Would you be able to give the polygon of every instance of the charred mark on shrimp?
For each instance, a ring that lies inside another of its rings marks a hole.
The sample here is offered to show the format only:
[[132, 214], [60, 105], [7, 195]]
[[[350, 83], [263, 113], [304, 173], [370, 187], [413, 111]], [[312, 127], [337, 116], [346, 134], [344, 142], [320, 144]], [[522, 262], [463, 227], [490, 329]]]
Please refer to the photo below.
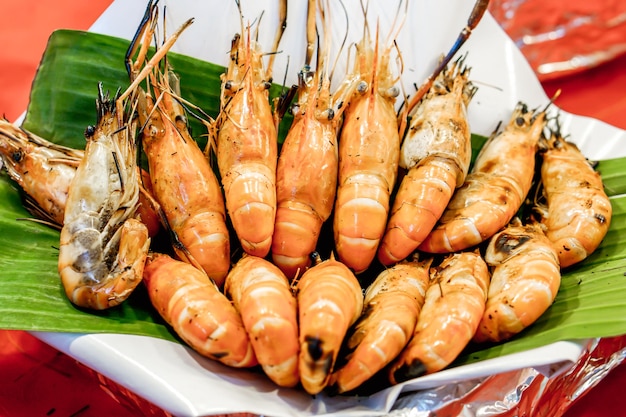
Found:
[[323, 341], [316, 337], [312, 336], [305, 336], [305, 341], [307, 344], [307, 350], [311, 358], [315, 361], [321, 359], [324, 353], [323, 346]]
[[398, 383], [402, 382], [422, 376], [427, 372], [427, 370], [424, 364], [421, 360], [416, 360], [405, 366], [399, 368], [395, 371], [393, 375], [396, 382]]
[[531, 239], [529, 235], [511, 235], [506, 233], [502, 233], [498, 238], [495, 243], [495, 247], [498, 252], [509, 254], [518, 248]]

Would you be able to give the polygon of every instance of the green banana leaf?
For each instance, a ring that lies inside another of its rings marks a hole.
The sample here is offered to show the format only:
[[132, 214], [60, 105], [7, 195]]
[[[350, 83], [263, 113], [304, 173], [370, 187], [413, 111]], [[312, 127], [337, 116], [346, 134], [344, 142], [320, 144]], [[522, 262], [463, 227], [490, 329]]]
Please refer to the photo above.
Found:
[[[151, 306], [145, 290], [140, 286], [127, 301], [120, 306], [101, 312], [88, 311], [76, 308], [65, 297], [57, 272], [59, 232], [27, 219], [31, 217], [23, 207], [18, 187], [3, 173], [0, 177], [0, 283], [0, 328], [42, 331], [92, 333], [122, 333], [144, 335], [173, 340], [179, 340]], [[599, 161], [598, 170], [602, 173], [614, 210], [611, 227], [600, 248], [584, 262], [564, 272], [561, 288], [553, 305], [535, 324], [510, 341], [492, 346], [470, 346], [455, 363], [462, 364], [513, 353], [563, 340], [618, 336], [626, 333], [626, 235], [625, 158]], [[129, 41], [96, 34], [62, 30], [52, 34], [32, 88], [31, 97], [23, 127], [51, 141], [78, 148], [84, 148], [83, 131], [87, 125], [95, 123], [95, 100], [98, 82], [111, 91], [125, 89], [128, 82], [123, 60]], [[183, 56], [170, 53], [170, 62], [180, 77], [182, 95], [212, 117], [216, 116], [219, 103], [219, 77], [225, 68]], [[194, 136], [201, 142], [206, 139], [204, 125], [192, 119]], [[476, 152], [484, 142], [485, 137], [473, 136], [473, 147]], [[271, 93], [275, 96], [281, 93], [281, 86], [274, 86]], [[290, 121], [284, 120], [281, 131], [282, 138]]]

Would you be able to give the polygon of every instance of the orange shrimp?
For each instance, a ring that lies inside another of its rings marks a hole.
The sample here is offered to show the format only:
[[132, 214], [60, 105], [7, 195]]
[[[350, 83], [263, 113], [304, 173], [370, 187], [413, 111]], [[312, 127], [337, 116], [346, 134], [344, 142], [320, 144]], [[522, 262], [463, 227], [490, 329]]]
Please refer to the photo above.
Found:
[[369, 35], [369, 29], [366, 22], [364, 37], [357, 46], [357, 58], [354, 71], [359, 77], [354, 94], [349, 98], [339, 142], [339, 174], [333, 225], [335, 246], [339, 259], [358, 274], [366, 270], [374, 259], [380, 241], [384, 233], [388, 217], [390, 196], [395, 184], [398, 166], [400, 143], [399, 127], [394, 106], [399, 90], [395, 85], [399, 78], [392, 73], [390, 58], [393, 43], [383, 52], [379, 54], [378, 33], [373, 48]]
[[418, 317], [423, 306], [429, 279], [429, 269], [432, 259], [427, 259], [421, 262], [416, 260], [404, 261], [382, 271], [365, 292], [363, 313], [348, 334], [345, 344], [349, 352], [346, 364], [333, 373], [329, 387], [340, 394], [355, 389], [382, 369], [396, 357], [406, 345], [414, 332]]
[[431, 277], [424, 304], [412, 337], [408, 344], [391, 366], [389, 372], [390, 381], [394, 384], [418, 377], [426, 373], [433, 373], [446, 367], [456, 358], [471, 340], [483, 315], [490, 279], [489, 268], [477, 250], [473, 252], [462, 252], [450, 255], [437, 267], [431, 269]]
[[141, 281], [150, 240], [146, 226], [134, 217], [138, 206], [139, 190], [139, 170], [136, 164], [136, 145], [133, 139], [134, 123], [127, 123], [123, 106], [124, 96], [116, 96], [115, 102], [99, 86], [96, 106], [98, 117], [96, 125], [87, 127], [85, 134], [87, 141], [85, 154], [76, 171], [68, 192], [60, 238], [58, 264], [58, 272], [68, 299], [77, 306], [101, 310], [116, 306], [126, 300]]
[[471, 134], [467, 113], [467, 107], [476, 90], [468, 79], [469, 71], [460, 59], [443, 71], [416, 110], [401, 148], [400, 166], [409, 170], [402, 180], [394, 201], [384, 237], [378, 250], [378, 259], [384, 265], [390, 265], [407, 257], [425, 239], [441, 216], [456, 188], [462, 185], [468, 172], [471, 159]]
[[474, 246], [491, 237], [511, 220], [521, 206], [531, 186], [534, 174], [535, 160], [539, 139], [546, 124], [545, 111], [535, 112], [529, 110], [525, 104], [518, 103], [509, 122], [502, 132], [493, 134], [481, 150], [471, 171], [467, 176], [463, 185], [457, 189], [436, 226], [419, 246], [419, 250], [432, 253], [445, 253], [459, 251]]
[[[277, 205], [276, 218], [272, 243], [272, 260], [290, 279], [310, 265], [310, 254], [315, 251], [322, 225], [330, 216], [336, 196], [338, 164], [337, 138], [341, 111], [334, 112], [330, 92], [330, 80], [325, 64], [328, 58], [321, 52], [315, 73], [310, 70], [307, 64], [299, 74], [298, 104], [293, 107], [294, 120], [284, 141], [278, 161], [276, 181]], [[326, 50], [329, 50], [330, 37], [325, 37]], [[311, 8], [308, 13], [314, 13], [316, 8]]]
[[77, 150], [56, 144], [48, 141], [11, 123], [5, 119], [0, 119], [0, 157], [8, 174], [24, 191], [26, 198], [26, 208], [37, 217], [50, 223], [55, 227], [60, 229], [63, 223], [65, 208], [70, 185], [74, 177], [78, 166], [84, 155], [83, 150]]
[[610, 201], [604, 190], [601, 176], [594, 169], [576, 145], [563, 139], [557, 128], [547, 143], [547, 149], [541, 152], [543, 160], [541, 168], [541, 180], [546, 203], [537, 206], [535, 210], [541, 214], [541, 221], [546, 227], [546, 234], [558, 252], [560, 267], [565, 268], [583, 260], [595, 251], [608, 231], [611, 222], [612, 208]]
[[316, 264], [304, 272], [297, 284], [297, 299], [299, 311], [300, 341], [299, 367], [302, 386], [310, 394], [317, 394], [328, 385], [343, 340], [349, 328], [361, 314], [363, 306], [363, 296], [360, 284], [351, 270], [332, 256], [329, 260], [322, 261], [315, 252]]
[[267, 376], [279, 386], [290, 387], [297, 385], [299, 381], [298, 364], [298, 356], [299, 348], [296, 299], [291, 290], [287, 277], [272, 263], [262, 258], [246, 254], [233, 266], [225, 281], [224, 292], [229, 297], [240, 314], [257, 359]]
[[[205, 155], [189, 132], [185, 111], [180, 101], [179, 79], [166, 64], [166, 73], [153, 72], [150, 77], [150, 84], [157, 98], [152, 97], [148, 92], [140, 94], [139, 117], [143, 126], [142, 135], [143, 150], [146, 154], [154, 197], [164, 212], [169, 226], [184, 248], [175, 245], [177, 256], [202, 268], [221, 287], [230, 267], [230, 239], [226, 221], [226, 212], [220, 184]], [[149, 26], [143, 39], [150, 39], [155, 27]], [[192, 21], [187, 21], [176, 34], [180, 34]], [[135, 45], [130, 45], [129, 54], [134, 51]], [[146, 12], [157, 14], [154, 9]], [[141, 63], [141, 55], [136, 62]]]
[[[271, 85], [271, 63], [266, 70], [262, 62], [263, 55], [258, 44], [251, 39], [250, 28], [243, 29], [243, 17], [240, 16], [245, 42], [238, 33], [232, 41], [230, 60], [226, 73], [222, 74], [221, 101], [221, 111], [216, 121], [217, 137], [216, 144], [218, 165], [225, 197], [226, 208], [234, 229], [244, 251], [252, 255], [264, 257], [269, 253], [275, 224], [276, 202], [277, 128], [269, 99], [269, 89]], [[276, 37], [274, 48], [275, 52], [280, 41], [280, 36]]]
[[536, 223], [524, 225], [516, 217], [507, 227], [493, 236], [489, 242], [484, 260], [493, 268], [485, 311], [474, 337], [475, 342], [490, 341], [498, 342], [508, 339], [533, 323], [544, 313], [554, 300], [560, 287], [561, 277], [557, 252], [543, 232], [541, 225]]
[[153, 305], [162, 317], [189, 346], [202, 355], [233, 367], [251, 367], [258, 364], [240, 315], [231, 303], [204, 271], [194, 267], [188, 263], [174, 259], [165, 254], [151, 253], [147, 259], [144, 271], [144, 282]]

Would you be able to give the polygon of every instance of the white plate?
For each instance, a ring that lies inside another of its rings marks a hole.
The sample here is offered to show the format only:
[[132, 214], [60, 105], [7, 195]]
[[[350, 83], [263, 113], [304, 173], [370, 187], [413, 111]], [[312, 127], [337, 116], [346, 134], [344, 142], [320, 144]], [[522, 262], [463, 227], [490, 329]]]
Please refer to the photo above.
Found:
[[[226, 367], [202, 357], [184, 346], [163, 340], [137, 336], [101, 334], [89, 335], [54, 333], [32, 333], [37, 337], [174, 415], [195, 417], [222, 413], [245, 412], [276, 416], [313, 415], [351, 416], [358, 415], [382, 415], [389, 411], [400, 394], [527, 367], [554, 373], [565, 369], [579, 358], [585, 347], [585, 342], [560, 342], [529, 351], [446, 370], [392, 387], [367, 398], [311, 396], [299, 390], [279, 389], [263, 376]], [[470, 122], [474, 133], [489, 135], [501, 120], [507, 121], [517, 101], [522, 101], [533, 107], [544, 107], [549, 100], [524, 57], [490, 15], [486, 14], [461, 52], [469, 51], [466, 62], [472, 68], [471, 78], [480, 87], [469, 108]], [[474, 2], [467, 0], [427, 0], [411, 2], [405, 25], [398, 39], [405, 66], [403, 83], [406, 87], [424, 80], [441, 54], [447, 51], [466, 22]], [[181, 37], [173, 50], [225, 66], [231, 38], [240, 28], [235, 1], [209, 0], [204, 1], [178, 0], [165, 2], [169, 33], [190, 16], [195, 18], [195, 23]], [[626, 156], [626, 132], [599, 121], [561, 112], [562, 128], [590, 159]], [[289, 3], [288, 26], [274, 66], [275, 80], [282, 80], [289, 59], [288, 85], [295, 81], [294, 76], [302, 63], [304, 51], [304, 1]], [[131, 39], [147, 4], [142, 0], [116, 0], [92, 27], [92, 31]], [[248, 0], [243, 4], [246, 21], [252, 21], [265, 9], [260, 30], [260, 43], [269, 49], [277, 22], [275, 1]], [[383, 40], [396, 11], [388, 2], [371, 0], [369, 17], [373, 28], [378, 17]], [[362, 33], [362, 21], [359, 0], [345, 0], [350, 18], [349, 40], [358, 39]], [[334, 45], [339, 45], [345, 31], [345, 19], [341, 9], [332, 9]], [[336, 74], [343, 74], [346, 68], [338, 67]]]

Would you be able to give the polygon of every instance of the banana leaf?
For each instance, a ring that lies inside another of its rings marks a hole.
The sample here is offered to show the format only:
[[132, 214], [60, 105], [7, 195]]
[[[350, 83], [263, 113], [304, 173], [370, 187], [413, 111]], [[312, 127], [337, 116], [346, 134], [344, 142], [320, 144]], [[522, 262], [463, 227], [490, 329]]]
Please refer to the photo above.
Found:
[[[58, 232], [42, 224], [27, 220], [30, 216], [23, 207], [19, 188], [3, 173], [0, 177], [0, 244], [3, 249], [0, 253], [0, 328], [60, 332], [138, 334], [173, 340], [179, 340], [151, 306], [145, 290], [140, 286], [124, 304], [103, 312], [86, 311], [75, 307], [65, 297], [57, 272]], [[626, 334], [626, 215], [625, 176], [626, 158], [600, 161], [597, 168], [602, 174], [614, 211], [611, 227], [600, 248], [582, 263], [563, 272], [562, 284], [554, 304], [536, 323], [510, 341], [491, 346], [469, 346], [455, 364], [463, 364], [516, 352], [564, 340], [606, 337]], [[31, 97], [23, 127], [51, 141], [78, 148], [84, 147], [83, 131], [87, 125], [95, 123], [95, 101], [98, 81], [111, 91], [127, 88], [128, 80], [124, 65], [124, 56], [129, 41], [96, 34], [62, 30], [52, 34], [32, 87]], [[180, 77], [182, 95], [212, 117], [217, 114], [219, 106], [219, 76], [224, 71], [222, 67], [170, 52], [168, 59]], [[200, 143], [205, 139], [204, 125], [193, 121], [193, 134]], [[476, 152], [484, 142], [485, 137], [473, 136], [473, 147]], [[281, 86], [274, 86], [271, 93], [275, 96], [281, 93]], [[285, 120], [281, 134], [283, 138], [289, 122]]]

